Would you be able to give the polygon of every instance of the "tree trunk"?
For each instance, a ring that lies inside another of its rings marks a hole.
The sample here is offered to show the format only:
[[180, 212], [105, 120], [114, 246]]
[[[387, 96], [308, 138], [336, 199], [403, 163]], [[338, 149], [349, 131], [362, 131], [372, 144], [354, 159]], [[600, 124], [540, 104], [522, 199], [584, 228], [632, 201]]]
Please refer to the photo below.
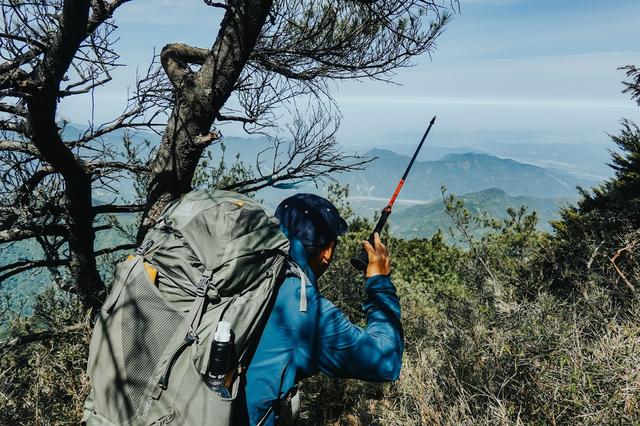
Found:
[[91, 177], [81, 162], [62, 141], [56, 122], [56, 114], [59, 89], [59, 85], [82, 41], [86, 37], [90, 0], [66, 0], [64, 5], [60, 23], [60, 29], [41, 63], [31, 75], [33, 90], [27, 100], [29, 122], [32, 141], [47, 162], [64, 178], [65, 186], [70, 265], [70, 270], [77, 291], [86, 306], [96, 308], [100, 306], [105, 295], [105, 287], [98, 273], [94, 256], [94, 240]]
[[75, 283], [76, 290], [86, 306], [95, 308], [100, 306], [106, 291], [103, 283], [98, 273], [94, 255], [94, 245], [93, 216], [90, 176], [76, 160], [73, 154], [63, 143], [59, 135], [54, 117], [49, 113], [51, 106], [46, 104], [51, 101], [44, 97], [29, 100], [28, 104], [30, 112], [30, 124], [32, 131], [32, 140], [50, 164], [60, 171], [65, 181], [66, 213], [68, 232], [70, 271]]
[[[216, 138], [210, 132], [214, 120], [229, 97], [257, 41], [272, 4], [271, 0], [255, 0], [251, 1], [229, 1], [216, 42], [210, 50], [195, 49], [184, 45], [167, 45], [162, 53], [162, 62], [166, 73], [176, 89], [176, 103], [169, 120], [161, 143], [152, 165], [151, 177], [147, 199], [147, 207], [137, 238], [140, 243], [146, 232], [155, 222], [160, 213], [170, 201], [191, 190], [191, 182], [202, 152]], [[189, 62], [201, 64], [200, 70], [194, 74], [188, 67]]]

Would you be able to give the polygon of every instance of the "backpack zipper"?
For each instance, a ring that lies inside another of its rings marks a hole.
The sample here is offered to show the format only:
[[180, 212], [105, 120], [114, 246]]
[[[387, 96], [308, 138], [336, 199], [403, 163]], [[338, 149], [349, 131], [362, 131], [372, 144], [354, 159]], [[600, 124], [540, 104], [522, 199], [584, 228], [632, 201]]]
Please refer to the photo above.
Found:
[[158, 383], [158, 384], [163, 390], [167, 389], [170, 372], [178, 357], [183, 351], [185, 349], [192, 344], [197, 340], [197, 335], [196, 337], [191, 330], [185, 337], [185, 338], [181, 345], [178, 347], [169, 360], [165, 369]]

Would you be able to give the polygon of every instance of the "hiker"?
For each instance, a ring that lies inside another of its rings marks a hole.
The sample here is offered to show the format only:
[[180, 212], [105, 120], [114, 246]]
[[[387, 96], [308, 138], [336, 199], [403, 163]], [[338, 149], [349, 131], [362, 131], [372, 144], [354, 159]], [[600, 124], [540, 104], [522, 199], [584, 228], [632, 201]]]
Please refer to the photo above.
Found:
[[365, 274], [367, 299], [362, 307], [367, 316], [367, 327], [363, 329], [351, 323], [335, 305], [321, 295], [318, 280], [331, 264], [336, 248], [337, 238], [346, 232], [347, 224], [332, 203], [322, 197], [311, 194], [298, 194], [283, 200], [274, 214], [280, 221], [281, 230], [290, 240], [290, 257], [304, 273], [300, 276], [288, 276], [280, 286], [275, 303], [246, 374], [246, 400], [250, 424], [274, 425], [281, 414], [281, 402], [294, 392], [299, 381], [320, 372], [334, 377], [359, 379], [376, 382], [397, 380], [400, 372], [403, 344], [399, 302], [394, 287], [389, 278], [390, 268], [388, 252], [376, 233], [374, 247], [368, 242], [362, 242], [370, 260]]
[[368, 323], [367, 330], [352, 325], [333, 304], [319, 295], [315, 282], [331, 264], [338, 236], [345, 233], [347, 225], [330, 202], [316, 195], [300, 194], [283, 201], [274, 216], [249, 197], [228, 191], [205, 189], [188, 192], [165, 208], [136, 251], [118, 264], [108, 296], [96, 315], [87, 364], [92, 389], [85, 402], [83, 421], [89, 426], [170, 424], [185, 425], [275, 424], [285, 415], [280, 403], [293, 395], [297, 382], [318, 372], [375, 381], [395, 380], [399, 373], [403, 346], [398, 299], [389, 277], [389, 256], [377, 235], [373, 247], [368, 243], [367, 300], [364, 306]]

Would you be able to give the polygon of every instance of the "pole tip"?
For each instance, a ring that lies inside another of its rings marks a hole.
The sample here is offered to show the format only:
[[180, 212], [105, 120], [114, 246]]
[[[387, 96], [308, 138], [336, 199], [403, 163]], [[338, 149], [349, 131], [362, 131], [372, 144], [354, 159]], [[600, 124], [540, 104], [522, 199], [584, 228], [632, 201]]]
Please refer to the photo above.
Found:
[[434, 116], [431, 121], [430, 124], [433, 125], [436, 119], [436, 116]]

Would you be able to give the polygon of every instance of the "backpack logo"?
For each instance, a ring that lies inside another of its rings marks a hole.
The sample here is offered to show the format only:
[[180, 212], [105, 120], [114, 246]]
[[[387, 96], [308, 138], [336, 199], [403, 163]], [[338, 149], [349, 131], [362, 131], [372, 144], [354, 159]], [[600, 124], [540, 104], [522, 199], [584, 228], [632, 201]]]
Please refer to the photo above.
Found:
[[185, 216], [190, 216], [192, 212], [194, 203], [192, 202], [188, 202], [179, 207], [174, 213], [175, 215], [180, 216], [187, 217]]

